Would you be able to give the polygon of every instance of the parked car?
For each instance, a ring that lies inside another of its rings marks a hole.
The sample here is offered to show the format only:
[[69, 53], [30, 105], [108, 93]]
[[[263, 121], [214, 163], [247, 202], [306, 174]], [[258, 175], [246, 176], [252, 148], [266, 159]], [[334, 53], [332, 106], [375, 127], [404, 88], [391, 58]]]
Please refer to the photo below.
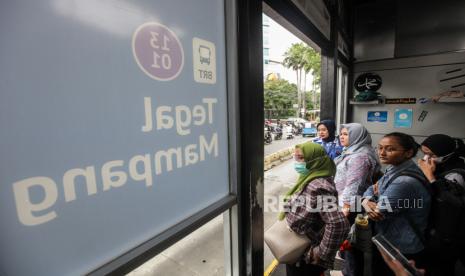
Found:
[[302, 118], [293, 117], [289, 117], [287, 120], [287, 122], [291, 122], [295, 124], [302, 123], [306, 123], [310, 122]]
[[304, 127], [302, 131], [302, 135], [303, 137], [307, 136], [314, 137], [317, 135], [317, 129], [315, 124], [308, 122], [304, 124]]

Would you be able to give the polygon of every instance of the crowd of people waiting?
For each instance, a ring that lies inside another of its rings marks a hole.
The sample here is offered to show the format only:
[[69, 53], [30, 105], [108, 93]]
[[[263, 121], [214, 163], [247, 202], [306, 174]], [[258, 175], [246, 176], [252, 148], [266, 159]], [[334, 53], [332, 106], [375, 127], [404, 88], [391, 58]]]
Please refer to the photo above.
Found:
[[[299, 176], [296, 184], [288, 192], [285, 197], [286, 211], [280, 214], [279, 219], [285, 219], [288, 225], [294, 232], [308, 236], [312, 244], [298, 262], [286, 265], [287, 275], [321, 275], [326, 269], [332, 269], [337, 251], [345, 261], [343, 271], [344, 276], [353, 275], [358, 276], [409, 275], [397, 261], [379, 252], [373, 244], [362, 250], [352, 239], [355, 230], [354, 223], [357, 214], [362, 214], [369, 219], [371, 235], [382, 234], [407, 258], [420, 268], [418, 271], [426, 275], [454, 275], [455, 264], [460, 260], [464, 263], [463, 242], [462, 236], [454, 236], [447, 246], [443, 241], [436, 241], [436, 246], [431, 245], [437, 228], [432, 221], [437, 218], [442, 219], [440, 227], [463, 227], [464, 221], [450, 221], [465, 213], [465, 210], [455, 210], [457, 205], [450, 204], [445, 215], [443, 209], [439, 210], [436, 204], [443, 204], [448, 198], [437, 199], [445, 193], [450, 196], [453, 187], [454, 197], [450, 197], [450, 201], [463, 197], [465, 190], [465, 146], [462, 140], [442, 134], [428, 136], [420, 145], [408, 134], [397, 132], [390, 133], [381, 138], [376, 146], [372, 147], [371, 135], [364, 126], [358, 123], [342, 124], [339, 130], [339, 137], [336, 136], [336, 126], [333, 120], [323, 120], [317, 125], [318, 137], [308, 142], [296, 146], [294, 156], [295, 161], [294, 166]], [[320, 196], [336, 196], [339, 209], [316, 208]], [[424, 157], [416, 161], [418, 151], [423, 153]], [[306, 203], [302, 206], [302, 198], [310, 198]], [[457, 233], [465, 229], [449, 229]]]

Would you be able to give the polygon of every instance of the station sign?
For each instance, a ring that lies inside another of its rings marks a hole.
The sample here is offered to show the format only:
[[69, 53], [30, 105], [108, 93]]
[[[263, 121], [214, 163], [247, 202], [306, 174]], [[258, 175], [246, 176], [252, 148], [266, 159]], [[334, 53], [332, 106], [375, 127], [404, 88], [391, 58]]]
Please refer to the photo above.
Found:
[[133, 1], [23, 1], [6, 1], [0, 10], [2, 40], [0, 46], [0, 162], [0, 275], [82, 275], [93, 271], [230, 194], [228, 148], [225, 25], [224, 2], [212, 0], [186, 1], [177, 0]]

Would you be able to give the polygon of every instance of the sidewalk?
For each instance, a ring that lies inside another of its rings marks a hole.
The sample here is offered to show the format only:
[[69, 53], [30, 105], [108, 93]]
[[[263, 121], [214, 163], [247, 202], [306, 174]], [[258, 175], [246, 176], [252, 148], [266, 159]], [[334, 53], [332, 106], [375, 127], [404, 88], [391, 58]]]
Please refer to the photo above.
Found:
[[[265, 192], [264, 190], [265, 198], [264, 223], [265, 231], [276, 222], [278, 213], [276, 212], [270, 212], [267, 208], [266, 197], [269, 196], [273, 197], [274, 196], [278, 197], [283, 194], [295, 184], [298, 176], [295, 172], [293, 166], [293, 159], [284, 162], [280, 165], [273, 168], [265, 172]], [[271, 276], [286, 276], [285, 265], [277, 265], [276, 262], [273, 262], [274, 258], [265, 243], [264, 250], [264, 266], [265, 276], [267, 271], [269, 271]], [[341, 271], [331, 271], [330, 276], [342, 276]]]
[[[165, 275], [176, 276], [180, 275], [205, 276], [221, 276], [225, 275], [224, 268], [224, 253], [223, 220], [222, 215], [214, 219], [150, 260], [129, 274], [131, 276], [146, 276]], [[264, 230], [268, 229], [272, 224], [276, 222], [278, 212], [273, 210], [272, 198], [277, 198], [284, 193], [295, 183], [297, 176], [293, 168], [293, 160], [287, 160], [265, 172], [264, 191], [265, 198], [264, 215]], [[264, 271], [268, 268], [276, 268], [271, 275], [276, 276], [285, 276], [285, 271], [282, 266], [270, 266], [273, 262], [274, 258], [266, 245], [264, 245]], [[330, 275], [342, 275], [332, 273]], [[271, 199], [267, 202], [266, 198]]]
[[184, 275], [195, 276], [202, 276], [206, 275], [217, 276], [221, 276], [225, 275], [224, 268], [224, 252], [223, 229], [223, 215], [217, 217], [153, 258], [127, 275], [134, 276], [157, 276], [161, 275], [178, 276]]
[[[224, 252], [223, 229], [223, 217], [219, 216], [214, 219], [150, 260], [129, 274], [131, 276], [144, 276], [167, 275], [176, 276], [180, 275], [205, 276], [209, 275], [216, 276], [224, 276]], [[264, 194], [267, 196], [278, 196], [284, 193], [294, 182], [297, 176], [292, 169], [292, 162], [289, 160], [280, 165], [275, 167], [265, 172]], [[271, 226], [276, 220], [277, 212], [264, 212], [264, 225], [265, 229]], [[264, 259], [265, 269], [272, 263], [273, 257], [265, 245]]]

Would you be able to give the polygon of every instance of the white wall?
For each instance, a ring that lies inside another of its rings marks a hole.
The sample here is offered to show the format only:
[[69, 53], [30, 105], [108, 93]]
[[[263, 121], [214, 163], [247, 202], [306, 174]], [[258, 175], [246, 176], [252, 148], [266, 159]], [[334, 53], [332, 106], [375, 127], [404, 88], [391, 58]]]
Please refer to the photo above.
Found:
[[[453, 68], [465, 66], [465, 53], [451, 53], [429, 56], [356, 63], [354, 67], [354, 78], [365, 72], [374, 72], [381, 76], [383, 82], [379, 92], [387, 98], [417, 98], [417, 103], [396, 105], [392, 104], [372, 105], [353, 105], [353, 122], [363, 123], [372, 134], [374, 146], [384, 134], [396, 131], [412, 135], [419, 143], [432, 134], [441, 133], [465, 139], [465, 103], [430, 103], [422, 104], [418, 102], [418, 98], [429, 98], [442, 92], [438, 79], [438, 72], [446, 68]], [[413, 119], [412, 128], [394, 128], [394, 113], [396, 108], [413, 108]], [[367, 111], [388, 111], [388, 123], [367, 122]], [[423, 122], [418, 121], [421, 111], [429, 111]]]

